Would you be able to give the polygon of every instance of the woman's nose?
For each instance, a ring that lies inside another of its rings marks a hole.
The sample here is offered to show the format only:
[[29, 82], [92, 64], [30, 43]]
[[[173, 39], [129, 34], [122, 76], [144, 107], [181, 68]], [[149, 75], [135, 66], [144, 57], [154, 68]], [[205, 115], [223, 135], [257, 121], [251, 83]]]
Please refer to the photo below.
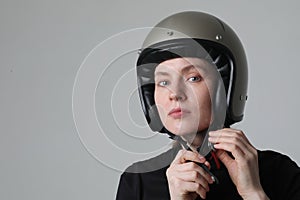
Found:
[[184, 88], [180, 87], [176, 87], [178, 88], [172, 88], [174, 89], [170, 90], [169, 96], [170, 100], [182, 101], [186, 99], [186, 95], [184, 91]]

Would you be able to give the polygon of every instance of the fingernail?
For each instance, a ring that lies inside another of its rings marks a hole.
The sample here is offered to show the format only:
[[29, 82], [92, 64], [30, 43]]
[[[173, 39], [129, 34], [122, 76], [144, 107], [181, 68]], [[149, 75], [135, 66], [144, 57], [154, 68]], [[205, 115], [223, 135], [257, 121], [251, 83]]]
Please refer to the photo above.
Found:
[[198, 158], [201, 160], [205, 159], [205, 157], [199, 154], [198, 153]]
[[209, 134], [209, 136], [213, 136], [214, 135], [214, 131], [210, 131]]
[[211, 184], [215, 182], [215, 179], [212, 175], [211, 178]]

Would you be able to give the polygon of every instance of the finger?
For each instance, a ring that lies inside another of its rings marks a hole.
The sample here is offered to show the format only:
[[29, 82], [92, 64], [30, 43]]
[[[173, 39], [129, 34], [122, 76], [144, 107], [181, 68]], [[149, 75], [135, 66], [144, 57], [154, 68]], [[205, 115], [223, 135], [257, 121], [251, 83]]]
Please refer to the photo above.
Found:
[[207, 161], [204, 162], [204, 163], [210, 171], [211, 167], [211, 166], [209, 162]]
[[200, 184], [192, 182], [185, 182], [185, 186], [184, 186], [188, 191], [189, 192], [196, 192], [202, 199], [206, 199], [206, 192], [207, 192]]
[[177, 189], [179, 194], [184, 196], [190, 193], [194, 193], [195, 192], [203, 198], [203, 199], [206, 198], [206, 191], [199, 183], [193, 182], [187, 182], [182, 180], [178, 178], [175, 180], [174, 180], [173, 184], [172, 184], [175, 189]]
[[220, 129], [222, 130], [213, 131], [209, 132], [209, 136], [213, 138], [217, 138], [228, 137], [228, 138], [235, 137], [239, 138], [243, 140], [246, 140], [243, 134], [238, 131], [237, 131], [233, 129]]
[[242, 149], [247, 148], [247, 143], [244, 143], [243, 139], [235, 135], [230, 135], [230, 136], [223, 134], [221, 134], [217, 136], [210, 136], [208, 140], [210, 140], [208, 141], [215, 144], [222, 143], [231, 143], [235, 144], [241, 148]]
[[219, 143], [214, 145], [215, 148], [218, 149], [224, 150], [232, 153], [233, 157], [237, 160], [239, 160], [244, 159], [244, 158], [246, 155], [244, 151], [237, 145], [232, 143]]
[[199, 173], [199, 175], [205, 179], [208, 183], [212, 184], [213, 182], [213, 180], [210, 174], [207, 172], [200, 166], [196, 163], [192, 162], [189, 162], [185, 163], [178, 165], [172, 168], [178, 173], [183, 172], [194, 172]]
[[229, 128], [225, 128], [225, 130], [232, 130], [233, 131], [242, 137], [246, 142], [252, 146], [250, 142], [246, 136], [243, 131], [237, 129]]
[[196, 191], [195, 191], [202, 199], [206, 199], [206, 192], [204, 188], [202, 186], [198, 184], [197, 186], [196, 184]]
[[243, 131], [237, 129], [229, 128], [225, 128], [217, 131], [212, 131], [211, 135], [213, 136], [215, 135], [216, 137], [220, 137], [221, 135], [224, 136], [230, 137], [234, 135], [234, 136], [239, 138], [244, 141], [248, 144], [252, 146], [250, 142], [246, 136], [243, 132]]
[[187, 171], [185, 172], [181, 172], [176, 174], [176, 177], [186, 182], [194, 182], [200, 184], [208, 193], [209, 189], [209, 184], [208, 182], [201, 174], [196, 171]]
[[172, 163], [173, 164], [180, 164], [184, 163], [188, 161], [192, 161], [196, 162], [203, 163], [206, 161], [205, 157], [202, 156], [198, 153], [186, 150], [180, 150], [177, 154], [175, 158]]
[[[221, 147], [221, 145], [222, 143], [224, 147], [224, 144], [231, 144], [236, 147], [240, 147], [238, 148], [242, 151], [245, 150], [249, 150], [247, 146], [243, 142], [240, 138], [232, 136], [227, 136], [221, 135], [223, 136], [213, 137], [209, 137], [209, 141], [212, 143], [214, 143], [214, 147], [217, 149]], [[236, 149], [235, 147], [234, 149]]]
[[217, 156], [220, 160], [226, 167], [228, 169], [230, 164], [234, 161], [226, 151], [222, 150], [218, 150], [216, 154]]
[[256, 150], [249, 142], [247, 138], [245, 137], [243, 133], [233, 129], [222, 129], [222, 130], [211, 132], [209, 133], [210, 137], [209, 136], [209, 141], [215, 144], [220, 143], [233, 143], [237, 145], [242, 149], [244, 149], [254, 153]]

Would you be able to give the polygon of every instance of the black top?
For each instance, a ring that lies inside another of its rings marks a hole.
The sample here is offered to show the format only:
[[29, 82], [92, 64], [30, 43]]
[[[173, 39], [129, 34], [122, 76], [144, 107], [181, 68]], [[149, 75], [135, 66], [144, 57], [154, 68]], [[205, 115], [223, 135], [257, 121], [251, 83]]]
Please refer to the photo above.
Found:
[[[121, 176], [118, 191], [116, 197], [117, 200], [165, 200], [170, 199], [167, 179], [166, 175], [166, 171], [172, 161], [175, 157], [178, 151], [178, 148], [173, 148], [168, 151], [154, 158], [131, 165]], [[288, 157], [279, 153], [272, 151], [258, 151], [259, 169], [261, 184], [268, 197], [272, 200], [300, 200], [300, 169], [295, 162]], [[220, 183], [211, 185], [206, 199], [211, 200], [213, 199], [218, 200], [235, 200], [242, 199], [238, 193], [235, 186], [232, 182], [225, 166], [221, 166], [221, 169], [216, 169], [212, 166], [211, 172], [219, 178]], [[199, 196], [197, 199], [201, 199]]]

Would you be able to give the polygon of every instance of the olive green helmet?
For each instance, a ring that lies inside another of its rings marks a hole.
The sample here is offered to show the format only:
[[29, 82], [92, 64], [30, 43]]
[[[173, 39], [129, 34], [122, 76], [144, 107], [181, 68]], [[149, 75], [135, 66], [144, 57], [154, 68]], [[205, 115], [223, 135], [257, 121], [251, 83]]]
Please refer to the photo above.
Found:
[[154, 71], [156, 66], [160, 63], [171, 58], [182, 57], [197, 57], [206, 59], [213, 63], [217, 68], [223, 80], [226, 92], [226, 113], [225, 126], [228, 126], [243, 119], [245, 105], [247, 98], [247, 93], [248, 73], [246, 56], [241, 42], [236, 34], [229, 26], [219, 19], [209, 14], [190, 11], [174, 14], [164, 19], [153, 28], [147, 36], [143, 44], [138, 58], [137, 65], [138, 88], [141, 102], [144, 113], [151, 129], [155, 131], [164, 132], [168, 131], [163, 127], [156, 109], [155, 110], [154, 91], [155, 87], [154, 82]]

